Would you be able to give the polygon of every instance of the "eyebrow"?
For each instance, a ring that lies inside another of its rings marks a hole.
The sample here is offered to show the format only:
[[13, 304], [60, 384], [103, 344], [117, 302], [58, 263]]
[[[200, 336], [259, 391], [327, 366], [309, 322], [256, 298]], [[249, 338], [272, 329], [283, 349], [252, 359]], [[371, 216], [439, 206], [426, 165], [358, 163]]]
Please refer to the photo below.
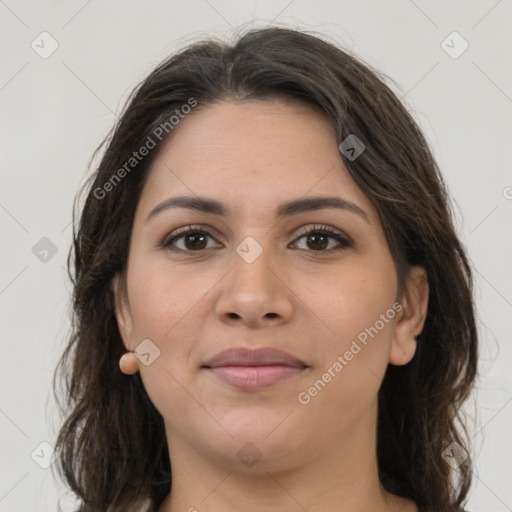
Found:
[[[351, 202], [336, 196], [318, 196], [314, 197], [302, 198], [280, 204], [276, 210], [276, 218], [283, 218], [302, 213], [315, 211], [325, 209], [339, 209], [351, 212], [363, 218], [367, 223], [371, 224], [368, 215], [362, 208]], [[225, 216], [230, 214], [230, 210], [228, 206], [221, 202], [210, 198], [195, 196], [177, 196], [165, 200], [154, 207], [147, 216], [146, 222], [160, 213], [166, 210], [174, 208], [182, 208], [219, 216]]]

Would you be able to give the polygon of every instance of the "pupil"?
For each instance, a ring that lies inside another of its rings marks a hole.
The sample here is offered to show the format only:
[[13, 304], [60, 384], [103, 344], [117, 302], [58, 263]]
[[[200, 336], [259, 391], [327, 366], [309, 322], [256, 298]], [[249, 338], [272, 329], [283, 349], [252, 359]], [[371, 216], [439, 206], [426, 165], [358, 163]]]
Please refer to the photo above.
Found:
[[[204, 239], [201, 241], [204, 242], [205, 238], [205, 236], [201, 234], [194, 234], [190, 235], [187, 235], [185, 243], [188, 249], [192, 249], [205, 248], [202, 246], [200, 246], [201, 242], [200, 238]], [[192, 243], [190, 245], [189, 243], [192, 239]], [[196, 243], [199, 242], [199, 245]]]
[[[320, 246], [322, 247], [316, 247], [316, 249], [324, 249], [326, 246], [325, 242], [327, 237], [325, 235], [321, 234], [313, 234], [308, 236], [308, 242], [313, 241], [313, 245], [318, 244], [322, 245]], [[324, 243], [321, 242], [320, 239], [323, 240]]]

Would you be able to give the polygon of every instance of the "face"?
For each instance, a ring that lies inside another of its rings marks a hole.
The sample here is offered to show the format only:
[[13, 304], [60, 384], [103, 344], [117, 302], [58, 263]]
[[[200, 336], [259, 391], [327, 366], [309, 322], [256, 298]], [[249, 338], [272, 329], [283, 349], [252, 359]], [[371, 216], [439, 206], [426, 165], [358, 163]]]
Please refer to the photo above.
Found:
[[[397, 274], [376, 209], [346, 172], [333, 129], [325, 117], [309, 106], [276, 101], [224, 102], [192, 112], [181, 122], [156, 159], [136, 209], [127, 268], [127, 297], [116, 287], [117, 317], [126, 347], [132, 351], [145, 339], [148, 365], [139, 363], [140, 376], [152, 401], [164, 419], [172, 455], [173, 447], [182, 446], [228, 465], [238, 464], [245, 449], [261, 459], [255, 468], [284, 468], [327, 453], [340, 443], [367, 437], [371, 441], [376, 419], [376, 397], [388, 363], [405, 364], [413, 357], [420, 312], [415, 315], [411, 300], [397, 296]], [[210, 359], [226, 349], [237, 348], [272, 348], [285, 352], [295, 360], [269, 368], [268, 362], [252, 369], [241, 363], [234, 367], [205, 368]], [[192, 199], [218, 202], [217, 208], [193, 209]], [[172, 206], [166, 200], [185, 196], [191, 201]]]

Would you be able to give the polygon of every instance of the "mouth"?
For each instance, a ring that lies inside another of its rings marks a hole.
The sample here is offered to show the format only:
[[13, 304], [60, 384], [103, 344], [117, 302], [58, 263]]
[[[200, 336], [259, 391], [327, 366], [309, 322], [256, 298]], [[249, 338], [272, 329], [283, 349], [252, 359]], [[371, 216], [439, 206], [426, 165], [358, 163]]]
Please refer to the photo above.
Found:
[[229, 385], [245, 391], [255, 391], [263, 389], [302, 373], [309, 367], [305, 363], [285, 352], [270, 348], [250, 349], [241, 347], [226, 350], [218, 354], [206, 362], [201, 368], [222, 382]]

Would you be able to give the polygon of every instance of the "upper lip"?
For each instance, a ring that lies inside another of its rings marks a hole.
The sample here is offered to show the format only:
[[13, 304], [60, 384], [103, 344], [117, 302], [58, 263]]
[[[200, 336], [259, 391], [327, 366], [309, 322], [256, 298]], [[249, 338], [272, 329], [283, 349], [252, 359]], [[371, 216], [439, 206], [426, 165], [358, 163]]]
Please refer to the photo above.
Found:
[[215, 355], [204, 363], [202, 367], [212, 368], [226, 366], [256, 366], [279, 365], [294, 367], [303, 367], [307, 366], [302, 361], [283, 351], [267, 347], [255, 349], [250, 349], [243, 347], [238, 347], [225, 350]]

